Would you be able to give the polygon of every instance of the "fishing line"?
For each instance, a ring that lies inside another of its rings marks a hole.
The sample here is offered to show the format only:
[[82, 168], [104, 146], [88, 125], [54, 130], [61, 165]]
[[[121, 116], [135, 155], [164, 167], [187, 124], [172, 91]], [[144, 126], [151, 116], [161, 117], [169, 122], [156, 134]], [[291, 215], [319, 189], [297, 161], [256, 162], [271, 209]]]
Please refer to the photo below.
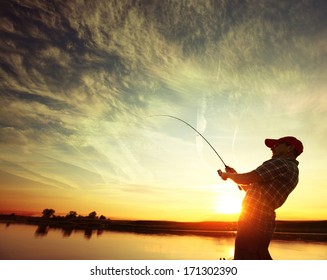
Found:
[[[182, 122], [188, 126], [200, 135], [203, 139], [212, 149], [221, 161], [226, 169], [230, 168], [231, 167], [227, 166], [223, 159], [221, 157], [215, 149], [203, 135], [196, 129], [191, 125], [185, 121], [177, 117], [170, 115], [153, 115], [150, 117], [167, 117], [172, 118], [178, 120]], [[237, 187], [241, 190], [243, 189], [239, 186]]]
[[173, 118], [182, 122], [191, 128], [199, 134], [199, 136], [201, 136], [204, 140], [212, 149], [219, 158], [226, 168], [227, 167], [228, 167], [225, 163], [221, 157], [215, 149], [203, 135], [196, 129], [191, 125], [185, 121], [177, 117], [169, 115], [153, 115], [154, 118], [156, 116], [161, 117], [159, 116], [164, 117], [168, 117]]

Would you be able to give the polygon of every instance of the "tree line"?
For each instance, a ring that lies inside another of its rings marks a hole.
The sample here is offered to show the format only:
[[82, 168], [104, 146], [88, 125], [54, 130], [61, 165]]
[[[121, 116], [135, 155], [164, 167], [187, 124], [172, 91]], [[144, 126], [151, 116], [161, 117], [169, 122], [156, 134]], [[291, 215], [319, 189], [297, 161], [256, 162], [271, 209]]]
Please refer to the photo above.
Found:
[[[65, 218], [69, 219], [80, 218], [85, 218], [96, 219], [105, 220], [107, 219], [104, 215], [100, 215], [98, 218], [96, 211], [94, 211], [90, 212], [87, 216], [78, 215], [76, 211], [68, 211], [70, 212], [65, 215], [67, 216], [59, 216], [55, 215], [55, 211], [56, 210], [47, 208], [42, 211], [42, 217], [50, 219], [51, 218]], [[109, 217], [108, 219], [110, 220]]]

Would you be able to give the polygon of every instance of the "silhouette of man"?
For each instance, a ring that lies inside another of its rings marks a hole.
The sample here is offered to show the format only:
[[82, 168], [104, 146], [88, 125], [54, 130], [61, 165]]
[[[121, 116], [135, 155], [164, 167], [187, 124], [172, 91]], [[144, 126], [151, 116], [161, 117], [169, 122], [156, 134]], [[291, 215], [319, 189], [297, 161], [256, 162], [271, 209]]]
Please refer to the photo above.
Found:
[[230, 179], [241, 186], [246, 192], [242, 205], [242, 210], [239, 218], [236, 238], [235, 243], [234, 260], [272, 260], [268, 248], [275, 229], [275, 210], [283, 205], [289, 195], [297, 185], [299, 172], [298, 167], [299, 162], [295, 159], [303, 152], [303, 145], [299, 140], [291, 136], [287, 136], [279, 139], [266, 139], [264, 144], [272, 150], [272, 158], [268, 160], [251, 172], [239, 174], [232, 168], [226, 167], [225, 173], [218, 169], [219, 176], [224, 180]]

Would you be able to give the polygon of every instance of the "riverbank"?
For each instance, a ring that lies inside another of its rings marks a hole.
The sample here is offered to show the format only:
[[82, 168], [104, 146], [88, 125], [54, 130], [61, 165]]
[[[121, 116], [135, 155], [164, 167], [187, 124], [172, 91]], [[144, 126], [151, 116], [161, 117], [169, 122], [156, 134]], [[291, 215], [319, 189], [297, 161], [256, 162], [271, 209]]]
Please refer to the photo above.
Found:
[[[166, 234], [175, 235], [192, 235], [213, 236], [211, 237], [226, 235], [230, 236], [236, 234], [237, 226], [237, 222], [222, 222], [218, 221], [200, 222], [185, 222], [163, 221], [136, 221], [116, 220], [81, 217], [70, 218], [58, 217], [49, 218], [39, 217], [32, 217], [13, 215], [0, 215], [0, 222], [9, 225], [13, 223], [29, 224], [49, 228], [60, 228], [66, 231], [83, 230], [102, 230], [122, 232], [130, 232], [142, 234], [153, 234], [162, 235]], [[276, 226], [276, 230], [273, 239], [286, 240], [305, 240], [312, 241], [327, 242], [327, 221], [277, 221]]]

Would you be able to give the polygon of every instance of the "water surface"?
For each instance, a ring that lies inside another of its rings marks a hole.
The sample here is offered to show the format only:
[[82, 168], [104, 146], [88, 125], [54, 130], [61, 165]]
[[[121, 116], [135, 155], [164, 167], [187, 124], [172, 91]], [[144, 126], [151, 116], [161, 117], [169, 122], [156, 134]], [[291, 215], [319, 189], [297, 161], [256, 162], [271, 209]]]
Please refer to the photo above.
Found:
[[[234, 241], [234, 236], [207, 237], [194, 235], [154, 235], [107, 231], [64, 231], [60, 229], [45, 228], [29, 225], [14, 224], [8, 225], [0, 223], [0, 259], [14, 260], [18, 259], [35, 260], [67, 260], [71, 259], [82, 260], [96, 260], [100, 259], [107, 260], [113, 259], [120, 260], [170, 260], [174, 259], [179, 260], [213, 260], [222, 258], [231, 259], [233, 255]], [[270, 252], [274, 259], [287, 260], [327, 260], [327, 243], [298, 241], [284, 241], [272, 240], [270, 247]]]

